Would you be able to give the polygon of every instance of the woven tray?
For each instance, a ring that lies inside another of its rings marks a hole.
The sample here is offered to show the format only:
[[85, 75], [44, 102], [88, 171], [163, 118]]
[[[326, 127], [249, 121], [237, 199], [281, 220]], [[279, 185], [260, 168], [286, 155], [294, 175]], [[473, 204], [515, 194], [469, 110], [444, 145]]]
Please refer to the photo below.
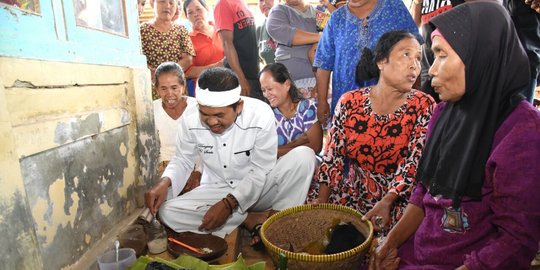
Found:
[[[304, 269], [357, 269], [363, 260], [365, 253], [369, 250], [369, 246], [373, 237], [373, 227], [370, 221], [361, 221], [362, 215], [354, 209], [340, 205], [328, 204], [317, 204], [313, 205], [304, 205], [290, 208], [279, 212], [268, 219], [263, 225], [260, 232], [262, 240], [277, 266], [280, 253], [286, 256], [288, 260], [288, 269], [292, 270], [297, 269], [303, 270]], [[302, 253], [287, 251], [290, 249], [297, 251], [303, 250], [308, 244], [323, 238], [335, 219], [338, 219], [343, 222], [350, 222], [367, 238], [362, 244], [354, 248], [344, 252], [328, 255], [313, 255]]]

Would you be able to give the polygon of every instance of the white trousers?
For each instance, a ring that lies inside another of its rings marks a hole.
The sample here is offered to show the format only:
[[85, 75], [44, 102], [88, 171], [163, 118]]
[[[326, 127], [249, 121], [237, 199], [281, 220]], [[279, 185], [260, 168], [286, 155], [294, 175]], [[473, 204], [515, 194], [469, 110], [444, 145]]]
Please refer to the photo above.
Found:
[[[285, 155], [278, 159], [276, 165], [268, 175], [260, 197], [257, 201], [248, 211], [254, 211], [281, 210], [298, 205], [302, 205], [305, 201], [314, 173], [317, 162], [315, 154], [311, 148], [301, 146], [295, 148]], [[211, 183], [202, 185], [178, 197], [170, 199], [163, 203], [159, 210], [160, 219], [169, 227], [177, 232], [189, 231], [196, 233], [210, 233], [198, 230], [204, 216], [209, 208], [234, 190], [225, 183]], [[241, 213], [237, 208], [229, 218], [224, 225], [211, 233], [218, 236], [223, 237], [242, 224], [248, 213]]]

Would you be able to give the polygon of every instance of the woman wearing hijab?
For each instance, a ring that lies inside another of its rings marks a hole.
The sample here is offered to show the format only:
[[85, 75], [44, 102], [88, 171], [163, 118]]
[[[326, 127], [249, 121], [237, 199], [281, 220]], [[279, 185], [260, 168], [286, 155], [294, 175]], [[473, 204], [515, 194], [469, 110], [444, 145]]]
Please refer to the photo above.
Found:
[[529, 81], [528, 61], [509, 16], [502, 6], [494, 2], [477, 1], [461, 5], [432, 19], [430, 23], [436, 29], [432, 35], [432, 47], [436, 58], [429, 72], [433, 78], [432, 84], [443, 102], [436, 108], [429, 126], [426, 147], [422, 155], [417, 173], [417, 185], [404, 215], [372, 257], [371, 269], [418, 269], [529, 269], [540, 240], [540, 198], [537, 193], [540, 189], [540, 165], [540, 112], [523, 99], [519, 92]]

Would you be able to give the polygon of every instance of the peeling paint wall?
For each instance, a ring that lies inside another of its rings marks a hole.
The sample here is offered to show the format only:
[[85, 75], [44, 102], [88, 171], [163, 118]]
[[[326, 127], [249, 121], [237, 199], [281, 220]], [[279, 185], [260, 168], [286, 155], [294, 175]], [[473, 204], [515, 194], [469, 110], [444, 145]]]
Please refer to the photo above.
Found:
[[0, 269], [56, 269], [69, 268], [84, 254], [95, 246], [111, 228], [135, 209], [135, 191], [139, 185], [148, 186], [152, 184], [157, 160], [156, 137], [153, 119], [150, 80], [145, 58], [141, 53], [136, 1], [123, 1], [126, 35], [118, 35], [77, 25], [73, 0], [68, 0], [40, 1], [38, 12], [29, 12], [10, 5], [0, 4], [0, 239], [3, 247], [0, 251]]
[[34, 227], [30, 209], [27, 203], [27, 199], [20, 172], [20, 166], [15, 145], [14, 136], [12, 130], [12, 125], [4, 93], [3, 79], [0, 75], [0, 188], [0, 242], [5, 248], [0, 250], [0, 269], [42, 269], [41, 257], [38, 249]]
[[[42, 251], [44, 265], [49, 269], [59, 269], [67, 262], [75, 261], [94, 243], [100, 239], [100, 235], [107, 231], [128, 212], [133, 209], [133, 197], [127, 197], [126, 186], [133, 186], [133, 180], [125, 179], [124, 171], [128, 166], [128, 156], [120, 151], [121, 147], [128, 144], [128, 127], [121, 127], [101, 134], [71, 143], [54, 150], [44, 152], [21, 160], [21, 168], [30, 206], [35, 221], [37, 238]], [[91, 241], [85, 241], [85, 234]]]
[[155, 176], [157, 153], [150, 92], [149, 72], [145, 69], [18, 59], [0, 57], [0, 178], [0, 242], [9, 248], [0, 250], [0, 269], [60, 269], [71, 265], [90, 249], [116, 224], [135, 210], [135, 186], [140, 185], [150, 186]]
[[29, 209], [24, 196], [17, 190], [10, 199], [0, 199], [0, 223], [3, 223], [0, 227], [0, 241], [3, 247], [0, 251], [1, 262], [0, 267], [3, 269], [41, 269], [41, 265], [37, 247], [35, 245], [35, 235], [33, 223], [29, 213]]
[[145, 113], [138, 113], [134, 116], [138, 124], [137, 149], [139, 160], [138, 184], [149, 187], [153, 185], [155, 181], [157, 169], [157, 162], [159, 155], [159, 150], [156, 143], [157, 136], [154, 124], [153, 115], [153, 105], [151, 97], [151, 82], [147, 69], [133, 69], [133, 88], [141, 92], [135, 95], [134, 96], [134, 102], [137, 107], [135, 111], [140, 112], [147, 112]]

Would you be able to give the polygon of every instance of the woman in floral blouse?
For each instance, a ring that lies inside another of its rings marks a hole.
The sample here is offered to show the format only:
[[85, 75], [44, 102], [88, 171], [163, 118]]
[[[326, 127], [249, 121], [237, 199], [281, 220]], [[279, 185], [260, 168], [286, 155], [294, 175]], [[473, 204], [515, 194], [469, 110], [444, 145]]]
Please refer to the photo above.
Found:
[[[187, 31], [184, 27], [174, 23], [172, 19], [177, 9], [177, 0], [149, 0], [155, 11], [155, 18], [140, 25], [140, 29], [143, 53], [147, 58], [147, 64], [153, 79], [155, 68], [162, 63], [170, 61], [178, 63], [185, 71], [192, 63], [192, 57], [196, 55]], [[158, 99], [159, 97], [153, 90], [153, 95], [154, 99]]]
[[[356, 70], [357, 81], [378, 77], [378, 83], [374, 86], [347, 92], [340, 99], [336, 108], [323, 159], [316, 175], [320, 185], [319, 191], [315, 189], [310, 192], [310, 200], [317, 202], [328, 202], [345, 205], [358, 210], [369, 219], [382, 218], [383, 227], [392, 226], [402, 215], [413, 186], [417, 164], [423, 147], [428, 123], [435, 103], [431, 97], [411, 88], [420, 73], [420, 62], [421, 52], [420, 45], [413, 34], [403, 31], [393, 31], [383, 35], [372, 52], [366, 48]], [[382, 230], [378, 225], [375, 230]]]

